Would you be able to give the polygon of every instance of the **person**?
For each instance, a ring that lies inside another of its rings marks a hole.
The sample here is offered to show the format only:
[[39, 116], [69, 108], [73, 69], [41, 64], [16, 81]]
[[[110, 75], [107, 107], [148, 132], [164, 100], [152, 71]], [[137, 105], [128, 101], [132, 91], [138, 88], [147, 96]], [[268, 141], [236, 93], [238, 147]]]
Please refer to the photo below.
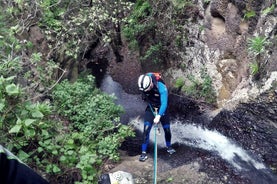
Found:
[[[171, 147], [171, 136], [170, 123], [169, 116], [167, 112], [168, 100], [168, 91], [166, 86], [164, 82], [161, 78], [160, 74], [156, 73], [145, 73], [147, 74], [140, 75], [138, 79], [138, 85], [139, 89], [142, 93], [142, 99], [148, 102], [148, 104], [145, 110], [144, 118], [143, 141], [141, 146], [142, 152], [138, 160], [143, 162], [143, 161], [147, 160], [147, 150], [149, 142], [149, 137], [150, 133], [153, 123], [157, 124], [161, 122], [164, 132], [165, 138], [165, 142], [168, 154], [172, 154], [176, 151]], [[155, 108], [157, 110], [155, 113]]]
[[49, 184], [49, 182], [47, 181], [41, 176], [28, 166], [20, 160], [14, 155], [9, 151], [1, 145], [0, 146], [0, 183], [3, 184]]

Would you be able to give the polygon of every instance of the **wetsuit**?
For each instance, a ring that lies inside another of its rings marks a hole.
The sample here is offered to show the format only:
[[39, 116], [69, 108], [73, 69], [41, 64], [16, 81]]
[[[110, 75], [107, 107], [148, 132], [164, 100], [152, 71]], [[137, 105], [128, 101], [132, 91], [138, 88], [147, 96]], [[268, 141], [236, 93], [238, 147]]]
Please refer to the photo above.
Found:
[[166, 146], [169, 147], [171, 146], [171, 136], [170, 125], [170, 121], [169, 117], [167, 113], [168, 99], [168, 91], [166, 86], [162, 80], [156, 80], [156, 79], [155, 75], [151, 73], [147, 73], [147, 75], [151, 76], [153, 84], [155, 85], [153, 87], [150, 91], [142, 92], [143, 98], [145, 100], [148, 102], [148, 106], [146, 108], [144, 118], [144, 128], [143, 135], [142, 152], [146, 152], [149, 142], [149, 137], [155, 115], [155, 108], [158, 108], [158, 114], [162, 116], [161, 117], [160, 121], [164, 130], [165, 136]]
[[0, 183], [3, 184], [47, 184], [49, 183], [45, 180], [33, 170], [22, 162], [10, 152], [2, 146], [0, 144]]

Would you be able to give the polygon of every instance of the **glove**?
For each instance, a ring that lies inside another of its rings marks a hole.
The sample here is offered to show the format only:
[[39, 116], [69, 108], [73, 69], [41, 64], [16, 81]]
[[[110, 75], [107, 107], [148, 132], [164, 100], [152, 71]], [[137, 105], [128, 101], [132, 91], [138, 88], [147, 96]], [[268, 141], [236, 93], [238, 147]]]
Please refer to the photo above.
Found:
[[160, 122], [161, 115], [156, 115], [153, 121], [154, 121], [155, 125], [156, 124]]

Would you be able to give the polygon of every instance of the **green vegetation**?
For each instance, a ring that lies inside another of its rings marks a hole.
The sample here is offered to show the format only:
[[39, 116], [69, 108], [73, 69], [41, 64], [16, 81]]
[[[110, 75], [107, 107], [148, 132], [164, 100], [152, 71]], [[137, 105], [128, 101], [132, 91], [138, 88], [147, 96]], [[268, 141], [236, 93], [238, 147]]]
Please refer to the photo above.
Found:
[[105, 94], [101, 94], [99, 90], [92, 86], [93, 82], [92, 78], [88, 78], [87, 80], [79, 80], [72, 85], [68, 81], [64, 81], [56, 87], [53, 92], [53, 96], [55, 107], [58, 113], [68, 119], [71, 123], [68, 125], [67, 130], [68, 131], [62, 141], [70, 145], [68, 148], [59, 151], [65, 154], [59, 159], [62, 159], [62, 166], [65, 167], [68, 165], [79, 168], [82, 174], [83, 181], [90, 183], [95, 180], [101, 170], [100, 167], [107, 159], [115, 160], [119, 160], [118, 149], [125, 137], [134, 135], [130, 128], [121, 124], [119, 120], [119, 116], [123, 111], [122, 107], [114, 105], [114, 97]]
[[[120, 123], [119, 115], [123, 112], [123, 108], [114, 104], [114, 97], [103, 94], [95, 87], [93, 78], [91, 77], [71, 83], [66, 80], [60, 82], [66, 71], [60, 68], [59, 62], [76, 58], [84, 51], [90, 41], [98, 38], [103, 42], [113, 36], [113, 30], [107, 31], [108, 23], [111, 19], [114, 26], [119, 21], [117, 17], [125, 7], [130, 7], [129, 3], [112, 1], [101, 4], [101, 8], [97, 8], [99, 4], [93, 4], [96, 6], [86, 6], [80, 1], [62, 1], [50, 0], [37, 2], [21, 0], [10, 6], [1, 0], [0, 29], [0, 135], [0, 144], [6, 147], [32, 168], [42, 173], [55, 184], [62, 179], [77, 183], [96, 183], [104, 163], [109, 160], [115, 161], [119, 159], [118, 149], [124, 139], [133, 135], [132, 129]], [[41, 45], [32, 39], [28, 40], [27, 33], [35, 25], [39, 25], [46, 40], [42, 39], [47, 46]], [[42, 101], [46, 96], [50, 96], [52, 100]], [[120, 6], [114, 6], [117, 2]]]
[[250, 65], [250, 73], [255, 77], [253, 78], [257, 80], [259, 79], [262, 72], [266, 63], [261, 57], [261, 54], [265, 52], [265, 48], [270, 44], [266, 39], [265, 37], [257, 36], [256, 37], [250, 38], [248, 41], [248, 49], [250, 53], [249, 53], [250, 55], [253, 54], [253, 59], [256, 61], [251, 64]]
[[[265, 8], [262, 12], [263, 15], [267, 15], [273, 12], [275, 8], [276, 5], [274, 4], [272, 4], [272, 6]], [[277, 4], [277, 3], [276, 2], [276, 4]]]
[[142, 56], [142, 60], [150, 60], [155, 63], [159, 63], [160, 62], [159, 57], [159, 55], [161, 55], [163, 51], [163, 48], [160, 42], [159, 44], [153, 45], [152, 44], [148, 50], [147, 50], [145, 55], [144, 56], [143, 58]]
[[250, 38], [248, 41], [248, 47], [249, 51], [255, 54], [256, 55], [263, 53], [265, 50], [265, 45], [266, 47], [269, 43], [267, 42], [265, 37], [257, 36], [256, 37]]
[[152, 10], [151, 6], [148, 1], [142, 0], [138, 0], [140, 1], [137, 1], [132, 12], [132, 13], [128, 19], [128, 21], [124, 27], [122, 31], [123, 31], [123, 34], [129, 43], [129, 47], [134, 50], [137, 50], [139, 47], [139, 37], [144, 34], [145, 34], [149, 31], [154, 28], [154, 23], [152, 22], [146, 22], [145, 19], [147, 19], [150, 14], [151, 14]]
[[259, 66], [258, 62], [253, 62], [255, 63], [251, 63], [250, 66], [251, 71], [251, 75], [255, 76], [256, 75], [259, 73]]
[[204, 3], [210, 3], [211, 0], [204, 0]]
[[185, 7], [186, 5], [191, 4], [191, 1], [189, 0], [172, 0], [172, 2], [175, 8], [176, 6], [177, 9], [181, 9]]
[[26, 100], [27, 95], [21, 87], [13, 83], [14, 77], [5, 78], [1, 76], [0, 81], [0, 127], [1, 143], [16, 154], [23, 161], [34, 166], [39, 170], [47, 172], [50, 177], [61, 175], [70, 176], [69, 170], [75, 170], [81, 174], [82, 178], [78, 183], [92, 183], [97, 181], [101, 165], [107, 160], [118, 160], [119, 156], [117, 150], [126, 137], [134, 135], [132, 129], [127, 126], [123, 125], [119, 122], [119, 116], [122, 111], [122, 107], [114, 105], [114, 97], [103, 94], [93, 85], [93, 78], [90, 77], [85, 80], [79, 80], [72, 84], [65, 80], [56, 86], [53, 91], [53, 98], [54, 102], [53, 107], [50, 103], [33, 102]]
[[206, 70], [202, 70], [201, 75], [201, 81], [197, 79], [192, 75], [188, 76], [188, 81], [189, 79], [190, 84], [185, 84], [184, 80], [181, 78], [179, 78], [177, 79], [174, 87], [179, 88], [185, 93], [197, 99], [201, 98], [210, 103], [215, 103], [216, 97], [215, 91], [212, 85], [212, 80], [209, 76], [205, 71]]
[[249, 20], [251, 18], [256, 16], [256, 12], [253, 10], [249, 10], [251, 11], [246, 11], [244, 15], [244, 19]]
[[172, 183], [174, 181], [173, 177], [168, 177], [170, 178], [167, 178], [166, 182], [168, 183]]
[[[183, 43], [184, 38], [183, 33], [187, 33], [186, 27], [181, 25], [185, 25], [186, 21], [190, 21], [188, 17], [195, 15], [191, 15], [191, 11], [195, 11], [197, 13], [195, 5], [189, 0], [159, 1], [154, 1], [140, 0], [135, 3], [133, 10], [132, 10], [127, 18], [127, 22], [123, 24], [123, 28], [122, 30], [124, 38], [127, 40], [129, 48], [139, 52], [142, 63], [143, 62], [158, 64], [164, 64], [168, 61], [168, 57], [171, 56], [175, 57], [179, 59], [180, 55], [177, 54], [178, 50], [182, 50], [184, 45]], [[163, 65], [158, 65], [161, 67]]]
[[183, 78], [179, 77], [180, 78], [177, 78], [175, 83], [174, 86], [175, 88], [180, 89], [185, 85], [185, 82]]

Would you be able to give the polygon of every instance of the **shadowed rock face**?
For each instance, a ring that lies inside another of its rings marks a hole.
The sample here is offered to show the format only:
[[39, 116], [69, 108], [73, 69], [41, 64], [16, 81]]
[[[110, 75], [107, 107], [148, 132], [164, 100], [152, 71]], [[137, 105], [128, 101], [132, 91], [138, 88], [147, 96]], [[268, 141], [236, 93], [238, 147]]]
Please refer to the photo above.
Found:
[[239, 105], [234, 111], [221, 111], [212, 121], [209, 125], [209, 128], [215, 129], [221, 132], [226, 136], [231, 138], [241, 144], [244, 148], [257, 155], [259, 155], [260, 159], [270, 167], [276, 175], [277, 161], [277, 103], [276, 92], [269, 92], [262, 95], [254, 101], [249, 103]]

